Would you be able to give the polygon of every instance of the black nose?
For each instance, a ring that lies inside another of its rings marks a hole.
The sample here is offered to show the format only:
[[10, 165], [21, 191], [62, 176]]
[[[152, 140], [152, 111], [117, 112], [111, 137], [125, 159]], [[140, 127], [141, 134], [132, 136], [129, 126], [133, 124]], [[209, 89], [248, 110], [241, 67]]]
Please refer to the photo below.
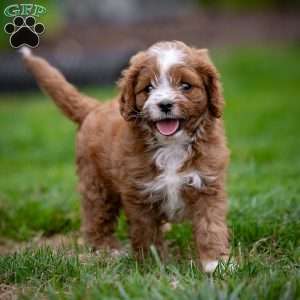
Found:
[[171, 111], [173, 104], [170, 102], [162, 102], [158, 104], [159, 107], [162, 112], [167, 113]]

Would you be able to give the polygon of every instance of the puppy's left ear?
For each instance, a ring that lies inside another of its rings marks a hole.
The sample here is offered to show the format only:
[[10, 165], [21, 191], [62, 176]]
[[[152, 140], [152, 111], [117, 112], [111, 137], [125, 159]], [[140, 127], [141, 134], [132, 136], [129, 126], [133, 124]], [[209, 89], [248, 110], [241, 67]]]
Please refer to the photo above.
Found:
[[218, 118], [222, 116], [224, 104], [224, 99], [218, 71], [212, 62], [209, 56], [207, 49], [197, 49], [196, 52], [198, 64], [199, 74], [204, 78], [204, 82], [207, 95], [208, 99], [208, 108], [213, 117]]

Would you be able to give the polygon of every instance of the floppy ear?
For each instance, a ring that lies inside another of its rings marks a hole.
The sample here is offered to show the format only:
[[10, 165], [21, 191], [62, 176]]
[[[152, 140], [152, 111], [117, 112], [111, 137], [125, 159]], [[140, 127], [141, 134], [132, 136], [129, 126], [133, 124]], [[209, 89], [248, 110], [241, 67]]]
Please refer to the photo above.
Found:
[[220, 82], [219, 75], [217, 70], [213, 64], [209, 56], [207, 49], [197, 49], [196, 51], [197, 55], [197, 59], [199, 63], [198, 68], [200, 73], [204, 79], [205, 87], [208, 99], [208, 108], [213, 117], [220, 118], [223, 112], [224, 102], [221, 84]]
[[135, 109], [135, 105], [134, 84], [135, 86], [134, 79], [130, 74], [130, 70], [124, 70], [122, 74], [122, 78], [119, 80], [118, 85], [121, 91], [120, 97], [119, 100], [120, 112], [122, 116], [126, 121], [130, 121], [134, 119], [136, 114]]
[[139, 53], [132, 57], [130, 61], [130, 65], [129, 68], [123, 71], [121, 79], [117, 82], [121, 93], [119, 98], [120, 112], [122, 116], [126, 121], [130, 121], [135, 119], [138, 112], [136, 105], [136, 97], [134, 91], [135, 86], [137, 82], [137, 78], [140, 70], [140, 66], [139, 62], [144, 54], [143, 52], [139, 52]]

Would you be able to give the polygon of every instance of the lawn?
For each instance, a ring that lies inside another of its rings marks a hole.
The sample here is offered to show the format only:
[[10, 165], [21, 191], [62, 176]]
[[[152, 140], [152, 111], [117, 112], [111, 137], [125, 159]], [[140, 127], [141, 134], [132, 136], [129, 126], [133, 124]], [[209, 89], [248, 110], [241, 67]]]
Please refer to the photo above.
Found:
[[[219, 269], [210, 277], [201, 273], [195, 266], [190, 225], [176, 225], [168, 235], [172, 256], [168, 263], [161, 263], [155, 252], [144, 264], [137, 264], [130, 255], [119, 258], [92, 255], [79, 239], [80, 215], [79, 197], [76, 191], [76, 180], [74, 162], [74, 145], [75, 127], [59, 113], [52, 103], [39, 92], [26, 94], [0, 95], [0, 255], [0, 297], [18, 294], [21, 299], [40, 299], [44, 297], [52, 299], [300, 299], [300, 154], [300, 48], [286, 47], [285, 48], [241, 49], [214, 52], [213, 57], [222, 74], [227, 105], [224, 113], [232, 160], [229, 172], [228, 187], [230, 206], [228, 219], [231, 230], [232, 255], [240, 265], [234, 272], [228, 268]], [[90, 88], [86, 92], [101, 99], [107, 99], [116, 92], [112, 89]], [[126, 222], [121, 218], [117, 233], [127, 247]], [[59, 247], [55, 241], [64, 237], [64, 247]]]

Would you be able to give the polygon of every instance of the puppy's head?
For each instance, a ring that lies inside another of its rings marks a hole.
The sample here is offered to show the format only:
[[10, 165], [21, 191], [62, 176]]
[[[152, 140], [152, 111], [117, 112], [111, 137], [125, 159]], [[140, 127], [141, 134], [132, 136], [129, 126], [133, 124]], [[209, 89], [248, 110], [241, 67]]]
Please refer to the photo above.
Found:
[[120, 104], [121, 113], [125, 120], [130, 121], [134, 120], [145, 129], [145, 128], [162, 141], [175, 141], [182, 136], [191, 137], [203, 116], [209, 116], [209, 118], [220, 118], [223, 110], [223, 99], [217, 72], [209, 57], [206, 49], [197, 49], [191, 48], [180, 42], [175, 41], [173, 42], [162, 42], [155, 44], [144, 52], [140, 52], [131, 59], [129, 68], [123, 72], [123, 75], [119, 83], [121, 89]]

